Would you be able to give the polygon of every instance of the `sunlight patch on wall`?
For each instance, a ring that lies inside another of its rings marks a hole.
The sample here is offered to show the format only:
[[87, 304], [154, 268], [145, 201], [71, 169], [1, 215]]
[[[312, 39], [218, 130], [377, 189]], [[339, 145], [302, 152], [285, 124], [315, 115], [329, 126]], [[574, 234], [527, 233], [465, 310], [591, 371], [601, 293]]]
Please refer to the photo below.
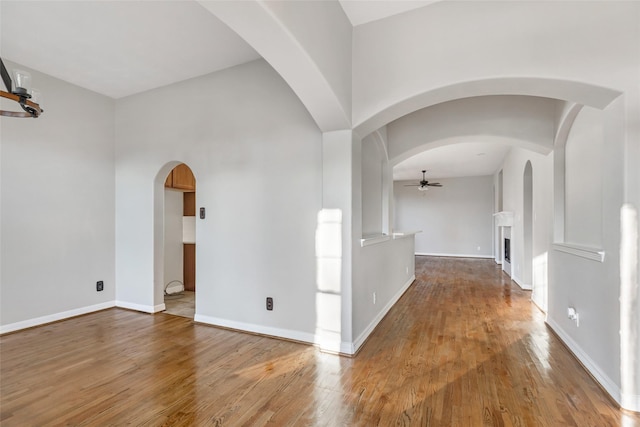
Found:
[[639, 326], [640, 320], [637, 309], [638, 303], [638, 215], [636, 207], [626, 203], [621, 209], [621, 230], [620, 271], [621, 282], [620, 291], [620, 324], [621, 354], [621, 384], [622, 406], [629, 409], [638, 410], [637, 406], [640, 393], [640, 382], [637, 377], [640, 373], [638, 368], [640, 348], [639, 338], [640, 330]]
[[316, 260], [317, 268], [316, 283], [317, 287], [316, 298], [316, 341], [324, 350], [339, 352], [341, 340], [342, 282], [342, 209], [323, 209], [318, 214], [318, 220], [316, 232]]
[[548, 306], [548, 252], [545, 252], [533, 258], [533, 286], [532, 299], [539, 308], [545, 312], [547, 312]]

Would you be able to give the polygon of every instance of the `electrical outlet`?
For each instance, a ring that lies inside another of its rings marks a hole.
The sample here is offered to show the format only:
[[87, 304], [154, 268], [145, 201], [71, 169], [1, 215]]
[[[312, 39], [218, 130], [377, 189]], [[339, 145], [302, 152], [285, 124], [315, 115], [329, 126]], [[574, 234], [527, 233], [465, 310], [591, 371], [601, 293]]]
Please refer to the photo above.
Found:
[[271, 297], [267, 297], [266, 300], [266, 308], [268, 311], [272, 311], [273, 309], [273, 298]]
[[96, 291], [103, 291], [104, 289], [104, 285], [103, 281], [97, 281], [96, 284]]
[[579, 327], [579, 315], [577, 311], [574, 307], [568, 307], [567, 312], [568, 319], [572, 320], [576, 322], [576, 326]]

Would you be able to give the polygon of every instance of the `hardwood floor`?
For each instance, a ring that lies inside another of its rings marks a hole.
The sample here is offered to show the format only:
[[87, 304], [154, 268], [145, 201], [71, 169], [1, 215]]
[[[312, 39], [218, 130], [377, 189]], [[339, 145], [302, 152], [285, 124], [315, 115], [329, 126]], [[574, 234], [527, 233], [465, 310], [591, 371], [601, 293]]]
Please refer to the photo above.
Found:
[[181, 294], [168, 296], [164, 296], [165, 309], [163, 313], [185, 317], [193, 319], [195, 315], [195, 291], [184, 291]]
[[416, 281], [384, 319], [354, 359], [325, 354], [314, 347], [195, 324], [189, 319], [165, 314], [148, 315], [116, 308], [0, 337], [0, 423], [3, 427], [59, 425], [97, 426], [110, 425], [163, 426], [393, 426], [640, 426], [640, 416], [619, 410], [544, 325], [543, 316], [529, 301], [530, 294], [520, 290], [489, 260], [417, 257]]

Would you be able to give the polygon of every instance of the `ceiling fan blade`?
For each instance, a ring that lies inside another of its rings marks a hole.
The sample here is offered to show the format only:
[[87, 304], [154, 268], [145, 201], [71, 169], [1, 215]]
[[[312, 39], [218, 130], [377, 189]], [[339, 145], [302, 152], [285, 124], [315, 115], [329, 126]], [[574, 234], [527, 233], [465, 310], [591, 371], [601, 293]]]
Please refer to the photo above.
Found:
[[425, 185], [436, 187], [442, 187], [442, 184], [440, 183], [429, 183]]

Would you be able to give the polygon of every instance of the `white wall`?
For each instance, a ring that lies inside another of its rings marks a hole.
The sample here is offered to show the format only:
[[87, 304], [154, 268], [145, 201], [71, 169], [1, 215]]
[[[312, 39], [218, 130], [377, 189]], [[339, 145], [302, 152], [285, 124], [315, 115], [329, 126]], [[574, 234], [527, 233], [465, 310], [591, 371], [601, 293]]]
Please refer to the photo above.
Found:
[[357, 137], [353, 138], [352, 186], [353, 190], [351, 205], [353, 211], [351, 236], [352, 272], [349, 319], [343, 319], [348, 325], [351, 339], [349, 343], [342, 343], [342, 352], [354, 353], [365, 341], [368, 336], [415, 279], [415, 243], [413, 234], [399, 236], [391, 233], [391, 226], [393, 189], [392, 172], [387, 155], [387, 138], [386, 129], [382, 128], [360, 141]]
[[[553, 153], [546, 156], [523, 149], [513, 148], [505, 159], [501, 168], [503, 176], [503, 210], [514, 213], [514, 222], [511, 232], [511, 253], [512, 277], [519, 285], [529, 289], [533, 289], [532, 298], [541, 309], [546, 310], [547, 304], [548, 262], [550, 246], [552, 241], [553, 213]], [[532, 166], [533, 188], [533, 240], [532, 250], [533, 266], [532, 275], [533, 283], [528, 283], [523, 280], [524, 264], [524, 233], [523, 220], [524, 216], [523, 183], [523, 175], [527, 161], [530, 161]], [[495, 173], [494, 182], [498, 188], [499, 173]], [[499, 229], [495, 228], [494, 232], [499, 234]]]
[[[437, 2], [409, 13], [401, 14], [355, 27], [353, 34], [353, 123], [363, 135], [378, 127], [421, 108], [454, 99], [491, 94], [521, 94], [566, 99], [603, 107], [613, 98], [598, 88], [586, 91], [581, 83], [589, 83], [606, 88], [632, 88], [638, 78], [632, 66], [621, 72], [620, 64], [629, 64], [630, 58], [638, 58], [637, 33], [639, 5], [635, 2], [591, 1], [587, 2]], [[602, 59], [594, 63], [596, 57]]]
[[[596, 224], [586, 229], [583, 219], [571, 215], [568, 219], [577, 223], [578, 227], [569, 226], [571, 240], [592, 244], [594, 237], [601, 236], [601, 244], [594, 249], [604, 252], [604, 260], [593, 260], [574, 254], [560, 251], [561, 247], [556, 246], [550, 251], [549, 306], [547, 321], [598, 380], [617, 401], [621, 401], [620, 329], [620, 279], [621, 227], [620, 218], [624, 197], [624, 151], [625, 139], [624, 134], [625, 98], [620, 98], [600, 112], [586, 110], [585, 120], [575, 120], [570, 135], [580, 136], [575, 142], [585, 151], [593, 150], [600, 151], [598, 147], [603, 139], [607, 143], [601, 151], [599, 162], [600, 173], [596, 170], [599, 181], [591, 186], [602, 191], [580, 192], [580, 206], [590, 206], [599, 211], [595, 218], [601, 217], [601, 231]], [[579, 325], [568, 319], [566, 313], [569, 306], [575, 307], [579, 315]], [[574, 194], [566, 195], [568, 212], [579, 209], [579, 204], [571, 205]], [[560, 242], [573, 248], [572, 242]], [[635, 393], [637, 402], [639, 393]], [[563, 171], [556, 169], [556, 174]]]
[[184, 284], [183, 255], [183, 205], [184, 193], [175, 190], [165, 189], [164, 194], [164, 273], [163, 290], [170, 281], [177, 280]]
[[362, 237], [378, 235], [383, 234], [383, 177], [385, 177], [384, 168], [387, 167], [386, 159], [386, 155], [383, 150], [379, 145], [377, 140], [372, 134], [362, 140]]
[[602, 159], [604, 147], [603, 132], [603, 111], [584, 106], [576, 118], [568, 136], [565, 149], [565, 217], [564, 226], [565, 242], [599, 249], [602, 245], [602, 191]]
[[422, 232], [416, 235], [415, 252], [421, 254], [457, 256], [492, 257], [493, 191], [493, 181], [491, 175], [482, 177], [474, 177], [439, 179], [435, 178], [431, 181], [443, 183], [443, 188], [432, 187], [427, 191], [418, 191], [416, 186], [407, 188], [406, 184], [414, 184], [414, 181], [398, 181], [394, 183], [395, 230], [421, 230]]
[[361, 139], [349, 130], [322, 133], [322, 211], [318, 218], [318, 224], [316, 242], [317, 270], [317, 333], [322, 349], [352, 353], [352, 288], [355, 282], [354, 275], [354, 247], [361, 237]]
[[[1, 246], [0, 323], [2, 332], [30, 326], [113, 305], [115, 293], [114, 266], [114, 102], [110, 99], [29, 69], [35, 85], [44, 95], [44, 113], [37, 119], [0, 118], [1, 132]], [[20, 109], [17, 104], [3, 100], [1, 108]], [[96, 292], [96, 283], [104, 280], [104, 291]], [[16, 64], [6, 61], [7, 68], [12, 68]]]
[[[216, 73], [120, 100], [116, 104], [116, 184], [117, 192], [116, 229], [118, 304], [154, 311], [162, 299], [161, 285], [154, 273], [154, 188], [161, 188], [165, 177], [175, 161], [187, 162], [198, 181], [197, 206], [207, 208], [207, 219], [196, 221], [197, 261], [197, 320], [301, 339], [312, 337], [316, 320], [315, 295], [316, 276], [315, 253], [315, 231], [321, 204], [322, 163], [320, 131], [291, 90], [266, 62], [259, 60]], [[269, 296], [274, 298], [274, 311], [266, 311], [264, 299]]]
[[[352, 297], [353, 305], [353, 324], [354, 350], [358, 349], [389, 310], [415, 280], [415, 244], [413, 235], [395, 238], [379, 243], [363, 247], [358, 244], [354, 250], [355, 266]], [[373, 297], [374, 292], [376, 296], [375, 303]]]
[[[520, 283], [523, 269], [523, 192], [523, 172], [527, 161], [531, 161], [533, 172], [533, 301], [547, 312], [547, 321], [587, 368], [617, 401], [621, 402], [620, 331], [620, 209], [623, 200], [624, 126], [625, 103], [621, 98], [602, 111], [594, 111], [585, 107], [586, 114], [574, 122], [569, 134], [570, 144], [576, 144], [569, 148], [569, 185], [565, 188], [567, 192], [562, 204], [554, 203], [555, 174], [562, 183], [565, 173], [554, 162], [554, 157], [564, 158], [564, 153], [556, 153], [546, 156], [514, 148], [506, 158], [502, 167], [504, 178], [504, 210], [514, 212], [514, 225], [512, 229], [512, 247], [513, 279]], [[573, 248], [578, 241], [592, 247], [600, 236], [602, 243], [594, 249], [604, 251], [604, 261], [600, 262], [562, 251], [560, 246], [553, 243], [554, 218], [562, 213], [559, 224], [566, 226], [570, 240], [564, 241], [565, 234], [556, 242]], [[579, 326], [567, 318], [568, 306], [576, 307], [580, 318]], [[563, 144], [556, 141], [556, 150], [562, 149]], [[604, 138], [606, 149], [599, 148]], [[588, 189], [578, 188], [582, 181]], [[565, 206], [570, 215], [564, 217]], [[627, 402], [638, 398], [631, 396]], [[593, 164], [598, 156], [598, 165]]]

